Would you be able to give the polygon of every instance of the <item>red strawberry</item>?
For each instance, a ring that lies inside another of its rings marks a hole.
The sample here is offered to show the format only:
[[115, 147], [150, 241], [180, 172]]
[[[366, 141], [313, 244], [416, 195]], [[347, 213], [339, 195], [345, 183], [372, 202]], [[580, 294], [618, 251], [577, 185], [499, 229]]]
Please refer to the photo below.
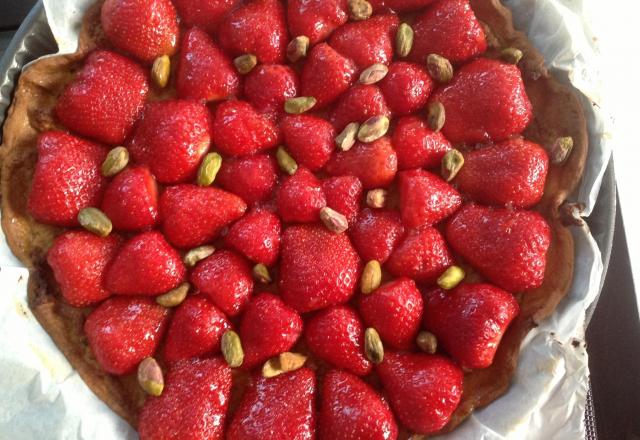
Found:
[[256, 67], [245, 77], [244, 86], [244, 91], [246, 99], [252, 104], [257, 111], [264, 114], [273, 119], [276, 118], [284, 113], [284, 104], [287, 99], [295, 97], [298, 94], [299, 82], [296, 72], [290, 67], [285, 65], [277, 65], [260, 65]]
[[410, 228], [414, 228], [424, 225], [433, 225], [448, 217], [456, 211], [462, 205], [462, 198], [453, 187], [438, 176], [421, 169], [399, 172], [400, 209], [404, 225]]
[[179, 33], [177, 14], [175, 9], [170, 0], [106, 0], [103, 4], [101, 12], [101, 24], [105, 34], [109, 40], [115, 47], [136, 57], [145, 62], [151, 62], [156, 58], [163, 55], [171, 55], [175, 52]]
[[428, 99], [434, 87], [433, 81], [427, 72], [425, 68], [420, 65], [406, 62], [395, 62], [390, 65], [388, 73], [380, 84], [384, 97], [390, 108], [396, 115], [406, 115], [417, 111], [426, 105]]
[[362, 123], [371, 117], [380, 115], [391, 116], [391, 112], [379, 87], [375, 85], [366, 85], [358, 84], [349, 89], [339, 100], [331, 114], [331, 121], [337, 130], [342, 130], [347, 125], [352, 122]]
[[375, 13], [386, 8], [390, 9], [397, 12], [407, 12], [419, 10], [423, 8], [428, 5], [432, 4], [436, 0], [372, 0], [370, 3], [373, 5]]
[[154, 227], [158, 216], [158, 188], [155, 180], [147, 167], [133, 167], [126, 169], [115, 176], [105, 191], [101, 208], [110, 219], [115, 229], [128, 231], [132, 231]]
[[418, 63], [425, 63], [429, 54], [438, 54], [454, 62], [465, 61], [484, 52], [488, 48], [484, 32], [471, 7], [468, 0], [440, 0], [417, 17], [413, 25], [414, 35], [414, 42], [409, 58]]
[[335, 30], [347, 22], [348, 18], [348, 8], [346, 0], [288, 0], [288, 20], [289, 30], [292, 37], [303, 36], [307, 36], [310, 40], [310, 44], [313, 45], [325, 39]]
[[383, 137], [373, 142], [365, 144], [358, 142], [348, 151], [344, 152], [339, 152], [327, 163], [326, 168], [327, 173], [332, 176], [351, 175], [358, 177], [362, 183], [364, 189], [378, 188], [388, 186], [394, 179], [397, 169], [397, 157], [395, 152], [388, 137]]
[[254, 54], [260, 63], [264, 64], [281, 63], [285, 61], [286, 49], [288, 41], [288, 34], [286, 24], [284, 5], [278, 0], [253, 0], [233, 11], [221, 22], [218, 32], [218, 38], [221, 46], [233, 56], [237, 56], [245, 54]]
[[353, 61], [344, 57], [337, 52], [326, 43], [322, 43], [313, 47], [307, 57], [301, 73], [301, 96], [313, 96], [317, 100], [314, 110], [322, 109], [333, 102], [343, 93], [348, 89], [355, 80], [356, 67]]
[[466, 153], [464, 165], [456, 177], [455, 183], [461, 191], [470, 195], [475, 201], [486, 204], [509, 205], [519, 208], [528, 208], [538, 203], [542, 197], [549, 164], [549, 160], [546, 152], [540, 145], [521, 139], [511, 139], [495, 145]]
[[284, 300], [301, 312], [316, 310], [346, 302], [353, 295], [360, 273], [360, 259], [345, 234], [336, 234], [319, 225], [302, 225], [288, 227], [284, 232], [282, 245], [279, 286]]
[[216, 179], [216, 183], [225, 189], [239, 196], [245, 201], [247, 205], [252, 205], [257, 202], [266, 200], [271, 196], [278, 180], [277, 164], [274, 158], [268, 155], [260, 154], [255, 155], [243, 158], [229, 158], [224, 160]]
[[396, 415], [404, 426], [410, 430], [422, 434], [429, 434], [438, 431], [446, 425], [459, 403], [462, 395], [463, 375], [461, 369], [445, 357], [437, 355], [415, 354], [405, 354], [385, 352], [384, 362], [379, 365], [377, 370], [384, 388]]
[[332, 370], [325, 376], [322, 387], [322, 393], [321, 408], [318, 421], [318, 439], [323, 440], [335, 440], [339, 439], [360, 440], [383, 440], [396, 439], [398, 434], [398, 428], [393, 415], [388, 405], [376, 391], [360, 379], [348, 373], [337, 370]]
[[250, 212], [235, 223], [230, 229], [225, 238], [226, 244], [234, 248], [252, 261], [270, 266], [275, 263], [278, 258], [280, 249], [281, 229], [280, 219], [274, 214], [265, 210], [255, 210]]
[[217, 29], [220, 23], [227, 13], [234, 9], [240, 2], [240, 0], [172, 0], [184, 25], [189, 27], [196, 26], [210, 33], [214, 33]]
[[400, 243], [404, 235], [404, 228], [401, 222], [400, 216], [396, 211], [377, 210], [373, 210], [366, 208], [359, 213], [355, 223], [350, 230], [350, 234], [352, 242], [362, 259], [366, 261], [376, 260], [382, 264], [386, 262], [396, 246]]
[[539, 287], [542, 283], [544, 278], [547, 251], [550, 245], [551, 235], [550, 227], [542, 216], [535, 212], [527, 211], [513, 211], [509, 209], [497, 209], [471, 204], [466, 206], [453, 217], [446, 228], [446, 235], [451, 247], [487, 278], [500, 287], [510, 292], [519, 292]]
[[143, 359], [154, 354], [166, 327], [169, 314], [169, 310], [157, 304], [151, 298], [131, 297], [117, 297], [108, 299], [102, 303], [88, 315], [84, 325], [84, 331], [91, 349], [101, 367], [109, 374], [120, 375], [131, 373]]
[[58, 119], [68, 128], [81, 135], [109, 144], [121, 144], [129, 134], [142, 111], [149, 88], [146, 73], [139, 65], [125, 57], [109, 51], [96, 51], [88, 56], [83, 67], [61, 95], [55, 109]]
[[306, 367], [296, 371], [280, 375], [273, 378], [264, 378], [258, 375], [254, 375], [244, 396], [229, 425], [226, 440], [271, 440], [294, 439], [298, 440], [313, 439], [315, 432], [315, 395], [316, 381], [314, 372]]
[[201, 187], [189, 184], [183, 184], [166, 188], [160, 198], [160, 212], [163, 232], [169, 241], [174, 245], [181, 248], [194, 247], [213, 240], [217, 237], [224, 227], [243, 216], [247, 208], [245, 203], [238, 197], [232, 194], [214, 187]]
[[464, 142], [468, 143], [493, 141], [498, 142], [520, 133], [526, 128], [532, 118], [532, 106], [527, 96], [520, 72], [517, 66], [490, 59], [480, 58], [462, 67], [447, 86], [438, 90], [432, 95], [431, 100], [441, 102], [446, 110], [446, 118], [442, 133], [453, 143]]
[[350, 226], [354, 223], [358, 214], [363, 191], [362, 184], [358, 178], [353, 176], [343, 176], [326, 179], [322, 183], [323, 190], [327, 201], [327, 206], [344, 215], [347, 219]]
[[427, 293], [424, 320], [425, 327], [437, 337], [438, 342], [457, 362], [462, 368], [475, 369], [490, 367], [503, 335], [511, 322], [519, 312], [519, 306], [512, 294], [489, 284], [462, 284], [448, 292], [438, 288]]
[[170, 246], [158, 231], [140, 233], [123, 244], [107, 271], [105, 281], [105, 287], [113, 293], [127, 295], [156, 295], [164, 293], [174, 288], [184, 280], [186, 274], [186, 270], [177, 251]]
[[442, 235], [435, 228], [428, 226], [424, 226], [417, 229], [413, 229], [408, 232], [403, 241], [399, 244], [386, 262], [386, 267], [389, 272], [397, 277], [405, 276], [413, 279], [418, 282], [427, 283], [434, 283], [439, 276], [453, 263], [453, 259]]
[[294, 175], [286, 178], [278, 189], [277, 198], [278, 211], [282, 219], [286, 222], [302, 222], [304, 223], [315, 222], [319, 220], [319, 211], [326, 206], [326, 201], [321, 183], [308, 169], [299, 167]]
[[398, 168], [402, 170], [423, 167], [428, 168], [439, 167], [444, 156], [452, 147], [448, 140], [439, 132], [432, 131], [424, 120], [414, 116], [406, 116], [399, 119], [396, 124], [393, 135], [392, 142], [398, 158]]
[[68, 231], [56, 238], [47, 255], [47, 262], [51, 267], [56, 280], [60, 287], [61, 294], [70, 305], [77, 307], [85, 307], [96, 303], [108, 298], [111, 294], [103, 286], [105, 269], [117, 252], [120, 244], [120, 239], [114, 235], [104, 238], [82, 231]]
[[199, 440], [223, 440], [225, 420], [231, 394], [232, 378], [231, 370], [221, 358], [200, 360], [196, 359], [182, 361], [170, 367], [166, 380], [165, 388], [161, 397], [148, 397], [140, 413], [138, 429], [141, 440], [172, 439]]
[[179, 98], [209, 101], [223, 100], [229, 96], [238, 94], [240, 87], [240, 78], [230, 59], [220, 50], [205, 32], [197, 28], [191, 28], [183, 37], [177, 73], [176, 87]]
[[233, 252], [226, 250], [216, 252], [206, 259], [198, 263], [191, 275], [191, 282], [201, 292], [209, 296], [214, 304], [229, 316], [234, 316], [241, 312], [250, 299], [254, 284], [250, 268], [245, 259]]
[[324, 119], [315, 116], [302, 114], [287, 116], [282, 120], [280, 125], [285, 143], [288, 151], [299, 164], [306, 167], [312, 171], [317, 171], [323, 167], [329, 159], [335, 147], [334, 141], [336, 133], [332, 125]]
[[367, 325], [376, 329], [384, 342], [396, 349], [409, 349], [415, 345], [414, 341], [419, 330], [422, 317], [423, 307], [422, 297], [413, 280], [406, 278], [399, 278], [380, 287], [371, 293], [360, 298], [359, 310]]
[[224, 332], [232, 327], [224, 314], [202, 295], [189, 296], [177, 309], [167, 332], [163, 358], [168, 362], [174, 362], [204, 355], [215, 354], [219, 352], [221, 339]]
[[269, 293], [261, 293], [253, 298], [249, 303], [242, 317], [240, 329], [240, 335], [245, 355], [242, 367], [248, 370], [283, 352], [290, 350], [299, 338], [303, 327], [302, 320], [296, 311], [284, 304], [280, 298]]
[[147, 165], [160, 183], [174, 183], [186, 181], [194, 178], [201, 160], [208, 150], [211, 139], [210, 134], [210, 115], [205, 105], [194, 101], [178, 100], [167, 100], [148, 104], [132, 138], [129, 142], [129, 149], [133, 157], [138, 163]]

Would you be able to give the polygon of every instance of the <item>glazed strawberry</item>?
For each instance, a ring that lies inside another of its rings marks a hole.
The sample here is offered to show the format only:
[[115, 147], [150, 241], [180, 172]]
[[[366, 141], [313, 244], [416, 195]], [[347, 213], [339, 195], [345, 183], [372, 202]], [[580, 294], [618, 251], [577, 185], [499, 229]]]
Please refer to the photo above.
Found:
[[192, 28], [183, 36], [177, 73], [176, 88], [179, 98], [209, 101], [221, 100], [238, 93], [240, 89], [240, 78], [230, 59], [217, 46], [205, 32], [197, 28]]
[[443, 237], [434, 227], [424, 226], [419, 228], [408, 231], [403, 241], [399, 244], [386, 262], [386, 267], [389, 272], [397, 277], [405, 276], [411, 278], [420, 283], [434, 283], [439, 276], [454, 262]]
[[101, 15], [102, 28], [109, 41], [118, 49], [128, 53], [141, 60], [149, 63], [159, 56], [167, 55], [171, 56], [175, 52], [179, 34], [178, 20], [176, 10], [170, 0], [106, 0], [102, 6]]
[[181, 248], [194, 247], [213, 240], [217, 237], [224, 227], [243, 216], [247, 208], [245, 203], [238, 196], [213, 187], [202, 187], [190, 184], [182, 184], [166, 188], [160, 198], [160, 213], [163, 233], [172, 244]]
[[326, 172], [331, 176], [351, 175], [359, 178], [362, 183], [364, 189], [378, 188], [388, 186], [394, 179], [397, 169], [397, 157], [395, 152], [388, 137], [383, 137], [371, 143], [363, 143], [357, 142], [349, 151], [343, 152], [339, 152], [326, 164]]
[[116, 297], [108, 299], [102, 303], [88, 315], [84, 325], [84, 331], [91, 349], [101, 367], [108, 373], [116, 375], [124, 375], [132, 372], [142, 360], [154, 354], [166, 327], [169, 315], [169, 310], [157, 304], [151, 298], [133, 297]]
[[463, 375], [462, 370], [445, 357], [437, 355], [415, 354], [405, 354], [385, 352], [384, 362], [378, 366], [377, 370], [387, 396], [396, 415], [404, 426], [415, 433], [428, 434], [438, 431], [446, 425], [459, 403], [462, 395]]
[[336, 29], [347, 22], [348, 18], [348, 8], [346, 0], [289, 0], [287, 14], [290, 35], [293, 37], [302, 36], [308, 37], [312, 46], [325, 39]]
[[441, 102], [447, 110], [443, 133], [452, 143], [464, 142], [469, 143], [505, 140], [515, 134], [519, 134], [525, 129], [532, 118], [532, 106], [527, 96], [520, 72], [517, 66], [490, 59], [480, 58], [462, 67], [447, 86], [438, 90], [432, 95], [431, 100]]
[[200, 360], [196, 359], [181, 361], [170, 368], [166, 377], [164, 391], [160, 397], [148, 397], [140, 413], [138, 429], [141, 440], [171, 439], [206, 440], [223, 440], [225, 420], [231, 394], [232, 378], [231, 370], [221, 358]]
[[186, 274], [186, 270], [177, 251], [170, 246], [159, 232], [145, 232], [135, 236], [123, 244], [107, 271], [105, 281], [105, 287], [113, 293], [127, 295], [156, 295], [164, 293], [174, 288], [184, 280]]
[[306, 167], [310, 170], [315, 172], [322, 168], [329, 159], [335, 147], [335, 141], [336, 133], [332, 125], [324, 119], [315, 116], [302, 114], [286, 116], [280, 123], [284, 141], [288, 151], [299, 165]]
[[317, 310], [333, 305], [344, 303], [353, 295], [360, 272], [360, 259], [345, 234], [336, 234], [319, 225], [291, 226], [284, 231], [282, 244], [279, 285], [282, 296], [286, 302], [301, 312]]
[[284, 62], [288, 40], [284, 5], [278, 0], [253, 0], [246, 3], [226, 16], [220, 25], [218, 32], [218, 39], [222, 47], [233, 56], [237, 56], [245, 54], [254, 54], [261, 64], [271, 64]]
[[156, 178], [161, 183], [176, 183], [194, 179], [202, 157], [206, 154], [211, 140], [210, 131], [210, 118], [209, 113], [205, 105], [194, 101], [178, 100], [167, 100], [148, 104], [132, 138], [129, 142], [128, 148], [135, 161], [148, 166]]
[[466, 153], [464, 165], [457, 175], [455, 182], [459, 189], [470, 196], [477, 202], [496, 205], [508, 205], [518, 208], [528, 208], [538, 203], [543, 195], [546, 177], [549, 165], [549, 159], [545, 150], [539, 145], [532, 142], [516, 138], [488, 147]]
[[385, 78], [381, 81], [380, 86], [385, 99], [391, 110], [397, 115], [406, 115], [417, 111], [426, 105], [428, 99], [434, 87], [433, 81], [427, 72], [425, 68], [417, 64], [405, 62], [395, 62], [390, 65], [389, 70]]
[[400, 278], [383, 285], [371, 293], [360, 298], [359, 310], [367, 326], [375, 328], [384, 342], [395, 349], [409, 349], [414, 346], [414, 342], [420, 327], [423, 309], [423, 299], [413, 280], [406, 278]]
[[247, 370], [261, 364], [270, 358], [291, 349], [301, 335], [303, 324], [302, 320], [296, 311], [284, 304], [280, 298], [269, 293], [262, 293], [255, 296], [249, 303], [242, 317], [240, 328], [240, 335], [245, 355], [242, 366]]
[[234, 252], [226, 250], [220, 250], [197, 264], [191, 275], [191, 282], [201, 292], [209, 296], [212, 302], [225, 313], [230, 316], [234, 316], [241, 312], [249, 301], [254, 285], [251, 270], [246, 260]]
[[286, 65], [281, 65], [273, 64], [271, 65], [261, 65], [257, 66], [245, 77], [244, 86], [245, 97], [253, 106], [257, 111], [264, 114], [273, 119], [284, 114], [284, 104], [287, 99], [297, 96], [299, 85], [299, 80], [295, 71], [290, 67]]
[[371, 3], [375, 12], [377, 12], [381, 10], [390, 9], [397, 12], [405, 12], [416, 11], [421, 9], [435, 2], [435, 0], [373, 0], [369, 3]]
[[216, 179], [216, 183], [225, 189], [239, 196], [249, 205], [268, 199], [272, 194], [278, 179], [278, 165], [273, 157], [265, 154], [257, 154], [243, 158], [225, 158]]
[[351, 241], [361, 257], [365, 261], [375, 260], [382, 264], [386, 262], [396, 246], [400, 243], [404, 235], [404, 230], [399, 213], [394, 211], [380, 210], [373, 210], [366, 208], [359, 213], [356, 221], [350, 230]]
[[331, 122], [340, 132], [347, 125], [352, 122], [362, 123], [371, 117], [380, 115], [391, 116], [391, 112], [379, 87], [375, 85], [366, 85], [358, 84], [349, 89], [339, 100], [331, 114]]
[[393, 135], [392, 142], [398, 158], [398, 168], [402, 170], [422, 167], [427, 168], [439, 167], [444, 156], [452, 147], [448, 140], [443, 136], [441, 132], [433, 132], [423, 119], [413, 116], [406, 116], [397, 120]]
[[314, 372], [306, 367], [298, 370], [271, 378], [264, 378], [258, 375], [254, 375], [244, 396], [228, 427], [226, 440], [248, 440], [313, 439], [315, 431], [315, 395], [316, 381]]
[[231, 325], [222, 311], [217, 308], [203, 295], [189, 296], [184, 302], [177, 307], [167, 332], [164, 350], [164, 359], [168, 362], [174, 362], [184, 359], [219, 353], [222, 336], [226, 330], [230, 329]]
[[225, 238], [225, 243], [234, 248], [252, 261], [270, 266], [274, 264], [278, 258], [280, 249], [281, 231], [281, 226], [280, 219], [274, 214], [266, 210], [255, 210], [250, 212], [235, 223], [229, 230]]
[[388, 405], [376, 391], [360, 379], [346, 372], [332, 369], [324, 378], [322, 386], [322, 392], [321, 407], [318, 420], [318, 439], [323, 440], [337, 440], [341, 439], [358, 440], [383, 440], [396, 439], [398, 434], [398, 428], [393, 415]]
[[432, 225], [439, 222], [453, 214], [462, 205], [462, 199], [458, 192], [452, 186], [436, 175], [421, 169], [399, 172], [400, 210], [404, 225], [410, 228], [414, 228], [424, 225]]
[[109, 51], [95, 51], [88, 56], [83, 67], [62, 93], [55, 108], [56, 115], [63, 125], [81, 135], [109, 144], [121, 144], [129, 134], [142, 111], [149, 88], [146, 72], [139, 65], [125, 57]]
[[356, 67], [353, 61], [341, 55], [326, 43], [320, 43], [311, 49], [302, 69], [301, 76], [301, 87], [300, 94], [303, 96], [313, 96], [317, 101], [314, 109], [318, 110], [323, 108], [335, 101], [339, 96], [347, 90], [356, 79]]
[[47, 262], [52, 269], [56, 280], [60, 287], [61, 294], [68, 303], [76, 307], [85, 307], [97, 303], [107, 298], [112, 294], [104, 288], [104, 274], [107, 266], [116, 254], [120, 244], [120, 239], [113, 235], [103, 238], [84, 231], [69, 231], [57, 237], [47, 254]]
[[279, 140], [279, 136], [277, 128], [272, 122], [257, 112], [249, 103], [242, 101], [226, 101], [217, 107], [213, 124], [214, 142], [218, 151], [230, 156], [247, 156], [276, 146]]
[[278, 190], [277, 197], [277, 201], [278, 211], [282, 219], [286, 222], [299, 222], [304, 223], [315, 222], [319, 220], [319, 211], [326, 206], [326, 201], [321, 182], [307, 169], [299, 167], [293, 176], [287, 177], [282, 183]]
[[217, 29], [220, 23], [227, 13], [234, 9], [240, 2], [240, 0], [173, 0], [175, 6], [183, 24], [189, 27], [196, 26], [210, 33], [214, 33]]
[[362, 184], [358, 178], [353, 176], [343, 176], [326, 179], [322, 182], [322, 186], [327, 202], [327, 206], [344, 215], [347, 219], [350, 225], [354, 223], [358, 214], [363, 191]]
[[158, 216], [158, 188], [154, 177], [146, 167], [130, 167], [116, 175], [106, 188], [101, 207], [104, 212], [110, 219], [114, 228], [119, 230], [132, 231], [154, 227]]
[[421, 15], [417, 17], [413, 25], [414, 35], [414, 42], [409, 58], [418, 63], [425, 63], [429, 54], [438, 54], [454, 62], [464, 61], [483, 53], [488, 48], [484, 32], [471, 7], [468, 0], [438, 0]]
[[498, 286], [513, 293], [536, 288], [542, 284], [544, 277], [547, 251], [550, 245], [551, 235], [550, 227], [542, 216], [535, 212], [492, 208], [471, 204], [461, 209], [450, 221], [446, 229], [447, 240], [454, 250], [464, 258], [483, 275]]
[[462, 284], [448, 292], [441, 289], [434, 289], [426, 294], [426, 304], [424, 318], [425, 327], [437, 337], [438, 344], [452, 356], [462, 368], [473, 369], [485, 368], [491, 365], [503, 335], [506, 330], [519, 311], [518, 303], [512, 294], [489, 284]]
[[364, 329], [358, 314], [351, 308], [347, 306], [335, 306], [321, 311], [306, 322], [305, 333], [306, 344], [314, 355], [338, 368], [346, 370], [359, 376], [363, 376], [369, 374], [372, 368], [371, 362], [364, 355]]

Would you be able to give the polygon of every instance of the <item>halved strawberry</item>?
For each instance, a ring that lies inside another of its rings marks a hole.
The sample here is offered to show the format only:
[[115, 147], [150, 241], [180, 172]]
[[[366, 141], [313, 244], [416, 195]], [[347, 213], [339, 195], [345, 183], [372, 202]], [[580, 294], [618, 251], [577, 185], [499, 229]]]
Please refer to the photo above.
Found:
[[384, 11], [385, 10], [390, 9], [397, 12], [407, 12], [416, 11], [421, 9], [431, 4], [437, 0], [372, 0], [370, 3], [372, 4], [374, 12]]
[[395, 62], [390, 65], [388, 73], [379, 85], [390, 108], [397, 115], [406, 115], [417, 111], [426, 105], [428, 99], [434, 87], [433, 81], [427, 72], [425, 67], [417, 64], [405, 62]]
[[326, 206], [326, 201], [321, 182], [308, 169], [299, 167], [294, 175], [286, 178], [278, 189], [277, 198], [278, 211], [282, 219], [286, 222], [295, 222], [310, 223], [319, 221], [319, 211]]
[[309, 38], [311, 46], [325, 39], [335, 30], [347, 22], [348, 18], [348, 6], [346, 0], [288, 0], [288, 19], [289, 31], [292, 37], [305, 36]]
[[276, 262], [279, 256], [281, 235], [281, 226], [280, 219], [274, 214], [266, 210], [253, 210], [233, 224], [225, 237], [225, 243], [234, 248], [252, 261], [270, 266]]
[[397, 120], [393, 135], [392, 142], [398, 158], [398, 168], [402, 170], [422, 167], [427, 168], [439, 167], [444, 156], [452, 147], [449, 141], [445, 138], [441, 132], [434, 132], [427, 124], [424, 120], [415, 116], [406, 116]]
[[257, 66], [245, 77], [244, 86], [244, 91], [246, 99], [251, 103], [256, 110], [272, 119], [276, 119], [284, 114], [284, 104], [286, 100], [297, 96], [299, 85], [299, 80], [295, 71], [290, 67], [286, 65], [270, 64], [272, 65], [261, 65]]
[[326, 165], [326, 172], [330, 175], [335, 176], [350, 175], [358, 177], [362, 183], [364, 189], [378, 188], [388, 186], [394, 179], [397, 169], [397, 157], [395, 152], [388, 137], [383, 137], [371, 143], [363, 143], [357, 142], [349, 151], [336, 153]]
[[297, 162], [298, 164], [306, 167], [310, 170], [315, 172], [322, 168], [329, 159], [335, 147], [334, 138], [336, 137], [336, 133], [332, 125], [324, 119], [315, 116], [302, 114], [303, 115], [293, 115], [287, 116], [281, 121], [280, 125], [287, 150]]
[[390, 118], [391, 112], [381, 91], [377, 85], [369, 85], [357, 84], [349, 89], [338, 101], [331, 114], [331, 122], [340, 132], [347, 125], [352, 122], [362, 123], [373, 116], [384, 115]]
[[366, 208], [359, 213], [356, 221], [350, 230], [350, 234], [352, 242], [362, 259], [365, 261], [375, 260], [382, 264], [385, 263], [395, 248], [400, 242], [404, 235], [404, 230], [399, 213], [395, 211], [383, 210], [374, 210]]
[[252, 205], [257, 202], [264, 201], [271, 196], [278, 181], [278, 166], [275, 160], [272, 156], [264, 154], [257, 154], [252, 156], [241, 158], [225, 158], [216, 179], [216, 183], [225, 189], [239, 196], [245, 201], [247, 205]]
[[101, 208], [111, 221], [114, 228], [119, 230], [132, 231], [154, 227], [158, 216], [158, 189], [154, 177], [146, 167], [132, 167], [124, 170], [115, 176], [106, 189], [103, 198]]
[[333, 209], [346, 217], [350, 226], [354, 223], [358, 214], [363, 190], [362, 184], [358, 178], [354, 176], [342, 176], [325, 179], [322, 183], [323, 190], [327, 201], [327, 206]]
[[326, 43], [320, 43], [312, 48], [304, 63], [301, 74], [301, 88], [300, 92], [302, 96], [308, 96], [316, 98], [317, 101], [314, 109], [318, 110], [323, 108], [335, 101], [338, 97], [348, 89], [355, 80], [356, 67], [353, 61], [341, 55]]
[[220, 23], [227, 13], [228, 13], [240, 4], [241, 0], [173, 0], [181, 20], [188, 27], [196, 26], [210, 33], [214, 33], [217, 29]]

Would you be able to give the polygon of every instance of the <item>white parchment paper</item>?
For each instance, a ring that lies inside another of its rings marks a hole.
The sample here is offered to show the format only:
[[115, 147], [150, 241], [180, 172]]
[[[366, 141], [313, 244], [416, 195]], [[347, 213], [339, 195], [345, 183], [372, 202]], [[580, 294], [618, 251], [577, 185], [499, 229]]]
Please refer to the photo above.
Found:
[[[520, 361], [512, 386], [505, 395], [486, 408], [477, 411], [453, 433], [439, 438], [446, 439], [578, 439], [584, 437], [583, 415], [588, 385], [587, 355], [583, 344], [585, 311], [597, 296], [602, 274], [601, 256], [596, 244], [586, 228], [573, 228], [577, 256], [573, 286], [552, 317], [532, 332], [523, 343]], [[28, 273], [11, 253], [0, 230], [0, 285], [4, 290], [0, 299], [0, 437], [16, 440], [49, 439], [89, 440], [137, 439], [136, 433], [126, 422], [117, 416], [91, 392], [35, 320], [26, 303], [26, 281]], [[582, 184], [574, 199], [587, 202], [587, 213], [591, 212], [596, 200], [602, 177], [610, 156], [609, 135], [612, 123], [606, 112], [606, 102], [602, 101], [597, 43], [588, 14], [590, 0], [504, 0], [505, 4], [513, 10], [516, 28], [524, 31], [543, 54], [550, 69], [564, 72], [575, 87], [581, 91], [589, 125], [590, 153]], [[47, 16], [61, 53], [75, 52], [82, 15], [94, 0], [43, 0]]]

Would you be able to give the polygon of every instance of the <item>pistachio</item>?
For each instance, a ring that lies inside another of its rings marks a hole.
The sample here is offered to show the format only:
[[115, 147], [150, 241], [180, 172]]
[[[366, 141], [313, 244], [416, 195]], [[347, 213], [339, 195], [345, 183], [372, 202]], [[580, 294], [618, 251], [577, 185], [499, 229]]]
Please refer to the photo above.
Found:
[[154, 396], [160, 396], [164, 388], [164, 382], [163, 373], [157, 361], [152, 357], [147, 357], [139, 364], [137, 372], [137, 379], [140, 386], [147, 394]]
[[574, 146], [574, 142], [572, 137], [559, 137], [553, 144], [551, 148], [551, 162], [554, 164], [559, 165], [565, 162], [570, 155]]
[[419, 348], [423, 351], [429, 354], [434, 354], [437, 349], [437, 339], [435, 335], [427, 331], [420, 331], [416, 339], [416, 342]]
[[311, 109], [315, 106], [317, 102], [316, 98], [312, 97], [307, 97], [303, 96], [303, 97], [290, 98], [285, 101], [284, 107], [286, 112], [290, 114], [301, 114], [306, 112]]
[[263, 377], [268, 378], [275, 377], [284, 373], [294, 371], [302, 367], [308, 358], [300, 354], [288, 352], [283, 352], [278, 356], [270, 359], [263, 365], [262, 372]]
[[380, 63], [376, 63], [363, 70], [359, 78], [359, 82], [362, 84], [369, 85], [374, 84], [382, 80], [387, 75], [389, 68], [385, 65]]
[[190, 267], [194, 267], [198, 262], [205, 259], [211, 255], [215, 252], [215, 246], [205, 245], [204, 246], [200, 246], [190, 250], [184, 255], [183, 260], [186, 266]]
[[296, 162], [282, 146], [279, 146], [276, 152], [276, 156], [278, 164], [282, 171], [290, 175], [294, 175], [298, 168], [298, 166]]
[[443, 289], [448, 290], [455, 288], [465, 277], [466, 275], [463, 269], [458, 266], [452, 265], [443, 272], [437, 280], [437, 284]]
[[244, 359], [244, 352], [239, 335], [234, 330], [227, 330], [223, 335], [221, 341], [221, 350], [224, 358], [228, 365], [233, 368], [241, 367]]
[[356, 139], [360, 126], [360, 124], [356, 122], [352, 122], [347, 125], [344, 129], [335, 139], [335, 141], [339, 149], [343, 151], [347, 151], [351, 149], [355, 143]]
[[96, 208], [90, 207], [80, 210], [77, 219], [81, 226], [87, 230], [99, 236], [104, 237], [108, 236], [112, 230], [112, 223], [105, 213]]
[[152, 66], [151, 75], [154, 82], [158, 87], [163, 88], [167, 86], [169, 80], [171, 69], [171, 62], [169, 56], [164, 55], [155, 59]]
[[252, 270], [253, 275], [255, 279], [259, 282], [263, 284], [270, 284], [272, 281], [268, 268], [264, 264], [260, 263], [254, 266]]
[[284, 373], [281, 369], [279, 359], [276, 357], [268, 360], [263, 364], [262, 371], [262, 376], [265, 378], [272, 378]]
[[516, 48], [510, 47], [503, 49], [500, 53], [500, 57], [506, 62], [512, 64], [517, 65], [523, 57], [523, 52]]
[[444, 105], [438, 101], [430, 102], [427, 109], [427, 122], [429, 126], [433, 131], [438, 132], [442, 129], [445, 123], [446, 118]]
[[184, 282], [175, 288], [171, 290], [166, 293], [156, 297], [156, 302], [164, 307], [170, 308], [175, 307], [181, 304], [185, 299], [187, 295], [190, 288], [190, 283]]
[[367, 328], [365, 331], [365, 353], [368, 359], [373, 363], [378, 364], [382, 362], [384, 358], [384, 348], [382, 342], [378, 333], [374, 328]]
[[328, 207], [325, 207], [320, 210], [320, 218], [325, 227], [332, 232], [338, 234], [343, 232], [348, 229], [348, 221], [346, 217], [333, 209]]
[[362, 142], [369, 143], [381, 138], [388, 132], [390, 120], [386, 115], [377, 115], [379, 116], [374, 116], [368, 119], [360, 126], [357, 137]]
[[397, 30], [396, 37], [396, 52], [399, 57], [404, 57], [408, 56], [411, 51], [413, 44], [414, 36], [414, 32], [410, 25], [406, 23], [401, 23]]
[[255, 55], [250, 54], [247, 54], [236, 57], [233, 62], [237, 70], [240, 74], [248, 74], [257, 64], [257, 59]]
[[366, 203], [368, 207], [375, 208], [384, 208], [386, 204], [388, 193], [388, 191], [383, 189], [372, 189], [367, 192], [366, 199]]
[[564, 202], [559, 209], [560, 218], [562, 222], [565, 226], [584, 226], [585, 224], [582, 215], [584, 211], [586, 206], [584, 203], [576, 202]]
[[464, 157], [461, 152], [455, 149], [452, 149], [446, 153], [442, 160], [441, 165], [441, 173], [443, 178], [448, 182], [453, 180], [464, 164]]
[[222, 157], [217, 153], [213, 152], [205, 155], [205, 156], [199, 168], [197, 176], [197, 184], [202, 187], [209, 186], [213, 183], [221, 167], [222, 161]]
[[129, 153], [127, 149], [122, 146], [118, 146], [109, 151], [101, 167], [101, 171], [104, 176], [109, 177], [116, 175], [126, 167], [129, 161]]
[[452, 80], [453, 74], [453, 68], [449, 60], [446, 58], [436, 54], [430, 54], [427, 58], [427, 67], [429, 74], [438, 82], [443, 83], [447, 83]]
[[371, 260], [366, 263], [361, 276], [361, 286], [360, 286], [362, 294], [369, 294], [376, 290], [380, 286], [381, 282], [382, 275], [380, 263], [376, 260]]
[[352, 20], [359, 21], [368, 19], [372, 15], [373, 11], [372, 5], [368, 1], [364, 0], [349, 0], [348, 5], [350, 13], [350, 17]]
[[296, 37], [290, 41], [287, 47], [287, 57], [291, 62], [295, 62], [302, 58], [306, 56], [310, 43], [310, 39], [306, 36], [302, 35]]

